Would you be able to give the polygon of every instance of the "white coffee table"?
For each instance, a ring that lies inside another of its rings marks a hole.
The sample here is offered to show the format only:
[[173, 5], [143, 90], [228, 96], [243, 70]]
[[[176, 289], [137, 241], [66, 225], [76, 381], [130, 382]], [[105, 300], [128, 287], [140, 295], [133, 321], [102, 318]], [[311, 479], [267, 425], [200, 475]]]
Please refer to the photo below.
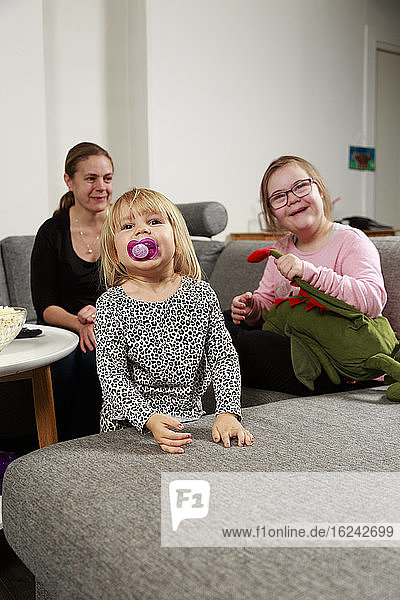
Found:
[[22, 379], [32, 379], [35, 414], [39, 444], [39, 448], [58, 442], [50, 366], [50, 364], [70, 354], [76, 347], [79, 341], [79, 337], [71, 331], [55, 327], [30, 325], [28, 323], [27, 328], [39, 328], [44, 332], [37, 338], [15, 339], [0, 352], [0, 383]]

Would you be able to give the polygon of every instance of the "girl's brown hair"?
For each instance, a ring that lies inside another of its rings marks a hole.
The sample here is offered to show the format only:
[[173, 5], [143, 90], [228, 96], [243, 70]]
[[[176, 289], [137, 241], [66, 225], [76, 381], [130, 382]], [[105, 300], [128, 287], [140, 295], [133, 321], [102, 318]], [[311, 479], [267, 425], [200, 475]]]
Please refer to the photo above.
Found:
[[267, 229], [278, 231], [281, 229], [278, 221], [270, 207], [268, 201], [268, 183], [273, 173], [279, 169], [291, 163], [295, 163], [305, 170], [309, 177], [313, 179], [319, 190], [322, 200], [324, 208], [324, 213], [326, 218], [330, 220], [332, 208], [329, 191], [322, 177], [316, 167], [311, 163], [300, 157], [287, 155], [278, 158], [271, 162], [266, 171], [261, 182], [260, 195], [260, 199], [265, 218]]
[[[114, 166], [111, 157], [107, 151], [97, 144], [90, 142], [81, 142], [71, 148], [67, 154], [65, 162], [65, 173], [72, 179], [74, 176], [80, 162], [92, 156], [104, 156], [109, 159], [114, 172]], [[68, 191], [61, 197], [58, 208], [54, 211], [53, 216], [63, 211], [66, 211], [75, 204], [74, 195], [72, 191]]]
[[134, 188], [125, 193], [111, 206], [102, 230], [101, 241], [101, 265], [104, 282], [107, 289], [124, 283], [129, 277], [126, 268], [119, 262], [114, 242], [115, 236], [120, 227], [123, 207], [127, 207], [131, 211], [141, 214], [148, 212], [161, 214], [171, 225], [173, 230], [175, 243], [174, 272], [191, 277], [197, 281], [201, 281], [201, 269], [185, 222], [182, 215], [176, 206], [167, 198], [160, 193], [146, 188]]

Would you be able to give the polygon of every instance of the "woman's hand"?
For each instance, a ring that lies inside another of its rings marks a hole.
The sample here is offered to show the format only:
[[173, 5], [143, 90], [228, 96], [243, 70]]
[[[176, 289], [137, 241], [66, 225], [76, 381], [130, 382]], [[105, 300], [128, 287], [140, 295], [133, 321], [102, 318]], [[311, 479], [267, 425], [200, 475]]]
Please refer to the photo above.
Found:
[[146, 426], [151, 432], [155, 440], [163, 451], [169, 453], [184, 453], [183, 446], [188, 445], [192, 443], [191, 434], [180, 431], [178, 432], [170, 428], [182, 430], [183, 426], [177, 419], [167, 415], [155, 413], [146, 421]]
[[86, 305], [78, 312], [77, 316], [80, 323], [84, 325], [90, 323], [95, 323], [96, 309], [94, 306], [90, 305]]
[[287, 254], [282, 256], [278, 259], [275, 259], [275, 263], [279, 271], [284, 277], [290, 281], [292, 281], [296, 276], [302, 278], [304, 270], [303, 261], [299, 259], [299, 258], [292, 254]]
[[254, 305], [254, 300], [253, 296], [251, 292], [247, 292], [243, 294], [238, 296], [232, 299], [231, 308], [231, 314], [234, 325], [240, 325], [240, 323], [246, 319], [253, 309]]
[[[88, 305], [79, 311], [78, 315], [70, 313], [64, 309], [56, 305], [52, 305], [43, 310], [43, 320], [48, 324], [72, 330], [77, 332], [80, 338], [80, 348], [85, 354], [87, 349], [92, 352], [95, 348], [94, 322], [95, 310], [96, 310], [94, 306]], [[93, 317], [92, 319], [85, 317], [90, 312]], [[80, 314], [84, 311], [83, 315]]]
[[95, 348], [95, 342], [94, 325], [96, 313], [96, 308], [92, 305], [85, 305], [77, 314], [79, 331], [80, 339], [80, 347], [82, 352], [86, 353], [86, 349], [92, 352]]
[[221, 413], [217, 415], [211, 430], [213, 441], [217, 444], [220, 440], [225, 447], [230, 447], [230, 438], [237, 437], [239, 447], [244, 445], [251, 446], [255, 437], [241, 425], [236, 416], [230, 413]]
[[84, 324], [86, 325], [80, 323], [78, 332], [80, 337], [80, 347], [83, 353], [86, 353], [86, 349], [92, 352], [95, 348], [95, 343], [94, 324], [92, 323]]

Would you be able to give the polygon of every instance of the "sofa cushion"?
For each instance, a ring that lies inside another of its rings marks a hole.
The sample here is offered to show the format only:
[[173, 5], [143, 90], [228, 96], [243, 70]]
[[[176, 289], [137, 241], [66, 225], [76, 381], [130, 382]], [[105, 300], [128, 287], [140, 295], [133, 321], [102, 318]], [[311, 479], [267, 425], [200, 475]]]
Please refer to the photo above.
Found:
[[[243, 410], [244, 425], [255, 434], [254, 447], [225, 449], [210, 440], [211, 416], [185, 426], [193, 433], [194, 444], [181, 457], [163, 454], [150, 435], [143, 436], [131, 429], [87, 437], [45, 448], [11, 462], [4, 479], [3, 516], [6, 539], [49, 593], [48, 597], [57, 600], [125, 599], [133, 598], [166, 600], [178, 596], [184, 598], [225, 598], [227, 589], [234, 589], [236, 598], [249, 598], [249, 589], [254, 600], [269, 598], [295, 599], [380, 598], [397, 598], [399, 586], [398, 565], [400, 548], [168, 548], [160, 546], [160, 476], [163, 471], [198, 472], [247, 471], [397, 471], [400, 467], [400, 413], [397, 405], [385, 401], [382, 389], [288, 400]], [[380, 502], [380, 490], [376, 489], [376, 503]]]
[[5, 271], [9, 294], [9, 301], [12, 306], [19, 306], [27, 308], [28, 313], [27, 322], [36, 322], [36, 313], [33, 306], [30, 287], [30, 259], [35, 236], [10, 236], [1, 241], [1, 248]]

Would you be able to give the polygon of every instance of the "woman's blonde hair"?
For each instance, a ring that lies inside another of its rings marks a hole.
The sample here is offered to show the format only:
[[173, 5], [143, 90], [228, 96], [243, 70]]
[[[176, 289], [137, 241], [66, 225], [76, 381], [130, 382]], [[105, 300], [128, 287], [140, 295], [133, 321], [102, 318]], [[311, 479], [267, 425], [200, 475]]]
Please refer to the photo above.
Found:
[[106, 289], [119, 285], [129, 279], [126, 268], [119, 262], [115, 245], [115, 235], [120, 229], [122, 212], [124, 207], [139, 214], [149, 213], [159, 213], [170, 223], [174, 234], [175, 247], [174, 264], [174, 271], [179, 274], [191, 277], [197, 281], [201, 281], [201, 269], [185, 222], [182, 215], [178, 209], [170, 200], [160, 193], [149, 189], [141, 188], [134, 188], [121, 195], [110, 208], [102, 230], [101, 241], [101, 267]]
[[277, 231], [281, 229], [278, 220], [273, 213], [268, 202], [268, 184], [272, 174], [281, 168], [289, 164], [294, 163], [298, 165], [305, 170], [309, 177], [314, 180], [319, 190], [322, 199], [324, 210], [324, 214], [327, 219], [331, 219], [332, 206], [328, 189], [320, 173], [314, 165], [301, 157], [287, 155], [278, 158], [271, 162], [266, 171], [261, 182], [260, 195], [260, 199], [265, 218], [267, 229]]

